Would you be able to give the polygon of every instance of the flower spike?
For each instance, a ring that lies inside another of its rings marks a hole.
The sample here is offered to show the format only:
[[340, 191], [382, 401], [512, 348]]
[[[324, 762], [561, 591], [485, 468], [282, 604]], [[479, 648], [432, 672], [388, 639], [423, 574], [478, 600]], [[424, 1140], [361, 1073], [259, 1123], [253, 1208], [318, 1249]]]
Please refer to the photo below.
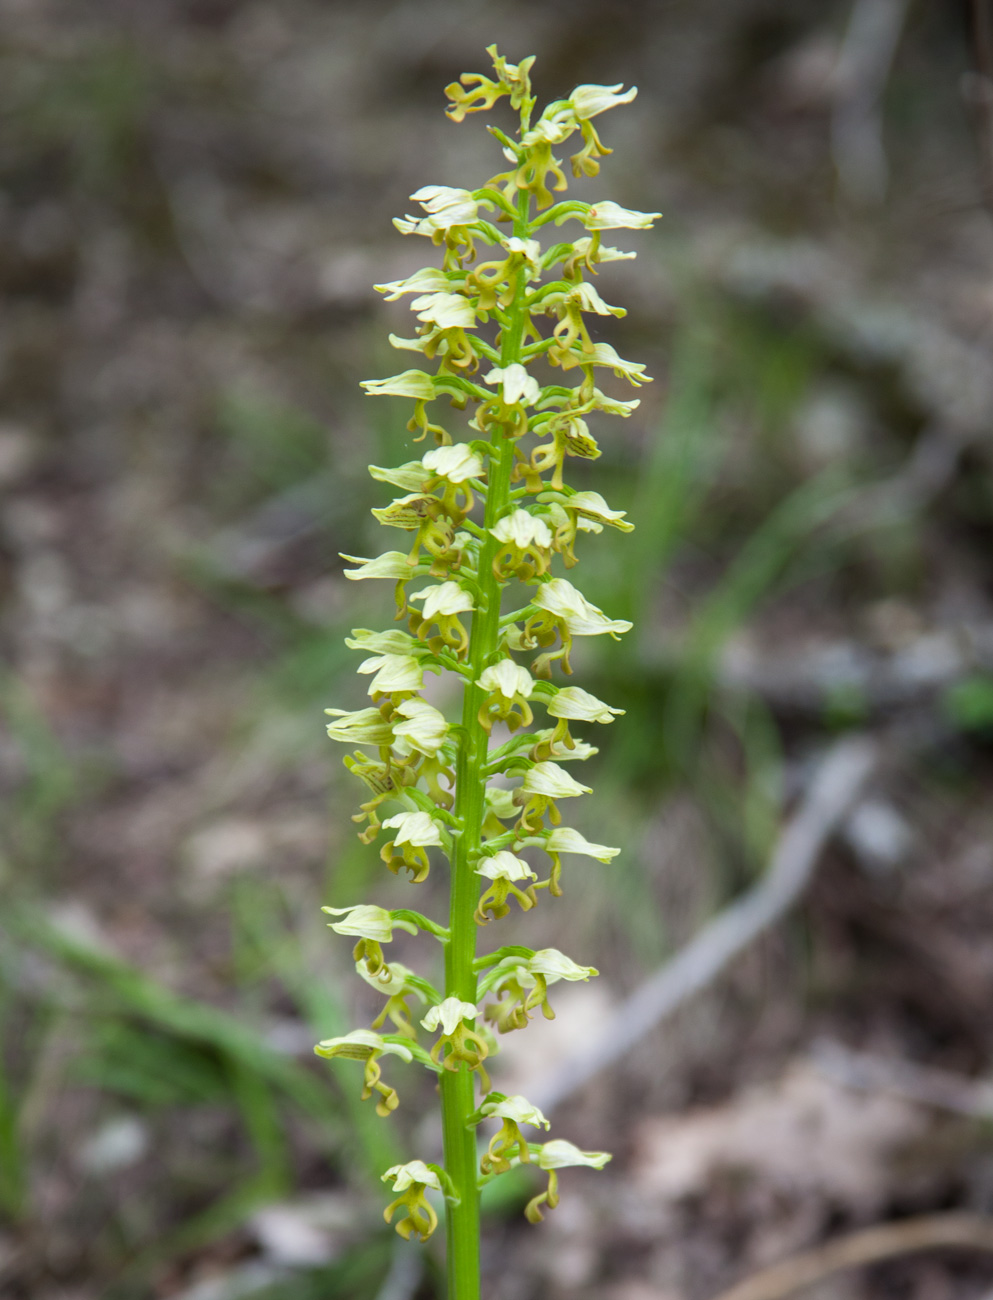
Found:
[[[586, 83], [538, 111], [531, 83], [533, 56], [512, 63], [492, 45], [488, 72], [464, 74], [446, 88], [451, 121], [491, 110], [504, 168], [480, 185], [427, 184], [411, 194], [412, 211], [393, 222], [402, 234], [424, 237], [437, 250], [436, 263], [375, 287], [390, 301], [405, 301], [413, 314], [408, 336], [389, 335], [411, 367], [361, 385], [368, 396], [405, 400], [407, 427], [415, 444], [433, 437], [433, 447], [410, 450], [398, 466], [369, 466], [373, 481], [390, 486], [371, 514], [394, 539], [379, 556], [345, 556], [349, 582], [382, 579], [393, 584], [396, 619], [390, 630], [355, 629], [345, 644], [363, 653], [358, 668], [370, 707], [328, 710], [328, 735], [352, 747], [344, 764], [363, 783], [365, 799], [355, 817], [363, 844], [378, 841], [386, 868], [414, 885], [426, 879], [433, 859], [446, 859], [452, 885], [447, 926], [409, 909], [360, 904], [327, 909], [332, 931], [351, 940], [358, 975], [378, 997], [372, 1025], [319, 1043], [318, 1055], [362, 1062], [364, 1093], [385, 1117], [398, 1106], [397, 1093], [380, 1076], [384, 1056], [422, 1066], [437, 1075], [444, 1119], [445, 1165], [413, 1160], [385, 1171], [395, 1197], [383, 1215], [403, 1237], [429, 1238], [439, 1222], [431, 1197], [444, 1196], [455, 1270], [477, 1250], [479, 1183], [521, 1164], [536, 1166], [549, 1180], [525, 1211], [533, 1222], [558, 1203], [558, 1170], [572, 1165], [600, 1169], [610, 1157], [560, 1140], [532, 1143], [521, 1130], [550, 1128], [548, 1119], [524, 1097], [492, 1092], [487, 1072], [501, 1034], [525, 1028], [538, 1013], [551, 1020], [550, 987], [598, 974], [557, 949], [505, 945], [476, 960], [477, 932], [562, 893], [563, 858], [579, 854], [607, 864], [620, 852], [561, 824], [560, 801], [591, 793], [569, 768], [598, 752], [581, 731], [610, 724], [625, 712], [566, 679], [575, 638], [624, 635], [633, 625], [599, 610], [569, 578], [591, 536], [634, 526], [596, 490], [569, 482], [575, 461], [595, 469], [607, 416], [628, 417], [639, 405], [597, 387], [648, 382], [643, 364], [625, 359], [602, 336], [625, 311], [596, 277], [606, 265], [635, 256], [602, 242], [614, 230], [648, 231], [660, 214], [631, 209], [605, 198], [592, 204], [569, 199], [565, 147], [575, 176], [596, 176], [610, 151], [597, 130], [602, 115], [635, 99], [636, 89]], [[383, 952], [399, 939], [404, 959], [415, 944], [404, 935], [431, 934], [445, 949], [444, 989]], [[499, 1126], [479, 1157], [474, 1129], [492, 1120]], [[507, 109], [518, 117], [513, 132], [495, 121]]]

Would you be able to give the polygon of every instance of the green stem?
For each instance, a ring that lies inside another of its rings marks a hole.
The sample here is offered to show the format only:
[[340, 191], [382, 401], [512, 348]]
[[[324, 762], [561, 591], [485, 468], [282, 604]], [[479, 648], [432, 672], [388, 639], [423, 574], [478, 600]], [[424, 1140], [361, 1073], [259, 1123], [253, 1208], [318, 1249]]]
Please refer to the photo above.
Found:
[[[509, 427], [492, 438], [496, 454], [490, 457], [484, 527], [486, 531], [477, 566], [480, 595], [471, 630], [468, 661], [472, 671], [464, 686], [461, 742], [458, 755], [455, 814], [463, 829], [455, 838], [451, 861], [450, 937], [445, 946], [445, 995], [476, 1003], [477, 979], [474, 967], [476, 936], [475, 912], [481, 884], [474, 871], [480, 854], [485, 788], [485, 768], [488, 756], [487, 734], [478, 722], [478, 711], [486, 695], [475, 683], [498, 647], [502, 586], [494, 576], [492, 563], [499, 545], [490, 532], [510, 503], [510, 478], [514, 463], [514, 442]], [[457, 1205], [448, 1204], [446, 1217], [448, 1300], [477, 1300], [480, 1294], [479, 1263], [480, 1224], [476, 1139], [467, 1122], [476, 1109], [473, 1074], [463, 1063], [456, 1071], [442, 1070], [441, 1093], [445, 1166], [460, 1199]], [[525, 305], [526, 285], [522, 267], [501, 339], [499, 363], [503, 368], [520, 360], [528, 316]], [[522, 238], [529, 237], [529, 195], [521, 194], [513, 233]]]

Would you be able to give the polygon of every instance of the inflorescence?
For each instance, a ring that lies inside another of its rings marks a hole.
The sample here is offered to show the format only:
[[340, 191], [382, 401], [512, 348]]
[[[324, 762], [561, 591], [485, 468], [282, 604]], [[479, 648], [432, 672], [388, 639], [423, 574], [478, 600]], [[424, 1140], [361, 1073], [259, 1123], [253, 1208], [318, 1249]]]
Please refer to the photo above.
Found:
[[[565, 481], [567, 461], [600, 456], [586, 419], [593, 411], [628, 417], [639, 403], [607, 396], [596, 384], [604, 370], [637, 386], [648, 379], [642, 367], [589, 336], [587, 317], [623, 317], [625, 311], [604, 301], [590, 279], [601, 264], [636, 256], [602, 243], [606, 231], [648, 229], [660, 214], [631, 211], [613, 202], [554, 201], [568, 183], [555, 149], [573, 136], [582, 142], [570, 159], [574, 176], [596, 177], [605, 149], [592, 119], [634, 98], [636, 90], [584, 84], [546, 108], [532, 126], [531, 58], [512, 66], [490, 46], [494, 76], [468, 74], [447, 88], [453, 122], [507, 100], [521, 118], [516, 139], [490, 125], [509, 166], [475, 191], [430, 184], [411, 196], [425, 212], [394, 221], [401, 233], [425, 236], [440, 250], [441, 264], [376, 288], [391, 301], [410, 294], [418, 328], [412, 338], [389, 337], [395, 349], [420, 355], [422, 366], [362, 385], [370, 395], [407, 398], [415, 404], [407, 428], [432, 449], [397, 468], [370, 467], [371, 476], [401, 493], [373, 514], [403, 542], [372, 559], [347, 555], [349, 580], [384, 579], [394, 584], [397, 626], [385, 631], [355, 630], [345, 644], [362, 652], [371, 705], [355, 712], [329, 709], [331, 738], [360, 747], [344, 761], [369, 791], [357, 817], [365, 844], [380, 839], [383, 863], [418, 884], [428, 877], [432, 849], [448, 858], [453, 900], [448, 926], [410, 910], [363, 905], [332, 909], [331, 929], [353, 939], [357, 973], [385, 1000], [372, 1026], [320, 1043], [318, 1054], [363, 1062], [365, 1096], [384, 1117], [398, 1106], [397, 1091], [383, 1079], [384, 1057], [416, 1062], [440, 1076], [447, 1119], [445, 1165], [412, 1161], [384, 1173], [396, 1196], [384, 1214], [403, 1236], [429, 1237], [438, 1222], [429, 1187], [458, 1207], [484, 1182], [524, 1162], [548, 1173], [547, 1186], [526, 1207], [531, 1222], [558, 1203], [557, 1170], [574, 1164], [602, 1168], [610, 1156], [561, 1141], [532, 1142], [521, 1129], [548, 1129], [546, 1117], [523, 1097], [492, 1091], [486, 1067], [501, 1034], [524, 1028], [536, 1012], [551, 1018], [550, 987], [558, 981], [586, 980], [598, 973], [557, 950], [504, 946], [476, 958], [478, 929], [562, 892], [562, 855], [580, 854], [608, 864], [618, 852], [562, 825], [561, 802], [590, 792], [567, 769], [598, 751], [572, 734], [572, 723], [609, 724], [621, 712], [579, 687], [558, 684], [553, 677], [571, 673], [570, 654], [575, 637], [620, 636], [632, 625], [603, 613], [560, 571], [575, 567], [578, 535], [633, 527], [594, 490], [576, 490]], [[446, 950], [444, 990], [383, 954], [397, 929], [432, 935]], [[460, 722], [423, 698], [427, 673], [456, 678], [464, 701]], [[456, 440], [435, 405], [441, 400], [468, 414], [466, 440]], [[542, 245], [538, 234], [572, 220], [583, 229], [579, 238]], [[469, 1133], [473, 1188], [460, 1161], [460, 1132]], [[493, 1123], [498, 1127], [478, 1156], [474, 1129]], [[448, 1074], [470, 1080], [464, 1087], [443, 1087]], [[537, 365], [552, 370], [548, 384], [531, 373]], [[502, 610], [504, 592], [516, 597], [517, 608]]]

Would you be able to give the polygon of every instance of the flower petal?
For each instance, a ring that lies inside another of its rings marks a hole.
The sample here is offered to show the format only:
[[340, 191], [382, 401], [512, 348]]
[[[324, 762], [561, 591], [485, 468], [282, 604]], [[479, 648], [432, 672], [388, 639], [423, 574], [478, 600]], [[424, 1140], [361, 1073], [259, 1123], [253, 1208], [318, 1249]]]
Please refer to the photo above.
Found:
[[433, 185], [429, 185], [421, 188], [409, 197], [419, 203], [432, 216], [443, 219], [449, 224], [467, 224], [475, 221], [478, 216], [478, 205], [471, 192], [465, 189]]
[[553, 540], [552, 535], [546, 523], [540, 518], [533, 515], [526, 509], [518, 508], [499, 520], [490, 532], [500, 542], [514, 546], [522, 550], [533, 544], [546, 549], [551, 547]]
[[556, 1139], [543, 1144], [537, 1163], [543, 1169], [547, 1170], [575, 1166], [586, 1166], [601, 1170], [612, 1157], [606, 1152], [591, 1152], [583, 1151], [564, 1139]]
[[591, 205], [587, 214], [582, 220], [587, 229], [598, 230], [622, 228], [633, 229], [651, 229], [654, 221], [663, 215], [659, 212], [644, 212], [627, 209], [613, 202], [604, 200]]
[[558, 853], [573, 853], [588, 856], [604, 863], [609, 862], [620, 853], [621, 849], [590, 842], [576, 830], [566, 827], [556, 827], [545, 839], [544, 846], [548, 851]]
[[409, 493], [419, 493], [429, 477], [421, 462], [414, 461], [395, 468], [370, 465], [367, 470], [373, 479], [399, 487]]
[[612, 86], [592, 84], [582, 84], [573, 90], [569, 101], [578, 120], [586, 120], [618, 105], [632, 102], [637, 94], [637, 87], [631, 87], [627, 92], [620, 94], [623, 82]]
[[532, 406], [540, 399], [541, 389], [536, 379], [528, 373], [524, 366], [518, 363], [514, 363], [506, 367], [495, 367], [484, 377], [486, 383], [493, 385], [500, 384], [502, 400], [510, 406], [520, 402], [527, 406]]
[[530, 1103], [524, 1096], [518, 1094], [507, 1097], [498, 1102], [484, 1101], [480, 1107], [481, 1113], [488, 1118], [496, 1118], [509, 1119], [517, 1124], [526, 1123], [535, 1127], [550, 1128], [550, 1122], [544, 1115], [540, 1109]]
[[410, 306], [417, 314], [418, 319], [435, 324], [439, 329], [460, 328], [472, 328], [476, 322], [476, 314], [471, 302], [461, 295], [448, 292], [436, 292], [415, 298]]
[[558, 690], [554, 696], [545, 703], [546, 710], [553, 717], [605, 723], [612, 722], [614, 716], [623, 715], [625, 711], [608, 706], [593, 695], [578, 687], [566, 687]]
[[563, 980], [572, 982], [585, 981], [598, 974], [596, 968], [580, 966], [559, 950], [552, 948], [537, 951], [524, 963], [531, 973], [543, 975], [549, 983]]
[[571, 635], [597, 635], [608, 633], [613, 636], [630, 630], [633, 624], [626, 620], [611, 620], [587, 600], [584, 595], [565, 579], [553, 579], [539, 588], [531, 603], [562, 619]]
[[473, 610], [475, 606], [472, 595], [457, 583], [452, 581], [447, 581], [441, 584], [429, 587], [409, 597], [410, 601], [424, 601], [423, 615], [426, 621], [431, 621], [438, 616], [447, 617], [459, 613]]
[[342, 554], [341, 558], [360, 566], [356, 569], [347, 569], [343, 571], [346, 578], [355, 581], [376, 578], [388, 579], [397, 581], [416, 576], [416, 571], [408, 562], [407, 554], [396, 551], [388, 551], [377, 557], [370, 559]]
[[643, 364], [631, 362], [621, 358], [611, 345], [604, 343], [596, 343], [590, 351], [580, 351], [574, 350], [566, 354], [568, 361], [563, 362], [564, 368], [570, 369], [578, 365], [597, 365], [610, 368], [617, 376], [627, 378], [635, 387], [645, 382], [651, 382], [651, 377], [647, 375]]
[[[408, 655], [386, 654], [366, 659], [357, 670], [360, 674], [376, 673], [368, 689], [369, 695], [421, 690], [423, 683], [423, 671], [416, 659]], [[394, 735], [400, 735], [400, 731], [394, 726]]]
[[379, 396], [384, 395], [407, 397], [419, 400], [431, 400], [435, 395], [434, 384], [430, 376], [420, 370], [410, 369], [399, 374], [382, 379], [363, 381], [359, 385], [366, 390], [367, 395]]
[[392, 743], [393, 736], [390, 724], [384, 721], [379, 710], [374, 707], [351, 712], [335, 709], [326, 709], [325, 714], [340, 720], [327, 725], [327, 733], [331, 739], [352, 743], [386, 746]]
[[409, 844], [414, 847], [441, 846], [442, 840], [438, 826], [427, 812], [417, 811], [400, 813], [383, 821], [382, 825], [386, 829], [397, 830], [393, 840], [396, 845]]
[[383, 1037], [371, 1030], [356, 1029], [345, 1035], [321, 1041], [314, 1050], [320, 1055], [329, 1058], [340, 1056], [350, 1059], [365, 1059], [373, 1053], [382, 1054], [393, 1054], [408, 1062], [412, 1061], [413, 1056], [409, 1049], [399, 1044], [385, 1041]]
[[518, 697], [528, 699], [534, 687], [534, 680], [527, 670], [509, 659], [503, 659], [497, 664], [485, 669], [478, 680], [478, 685], [489, 693], [498, 693], [509, 703]]
[[448, 997], [439, 1005], [432, 1007], [421, 1021], [422, 1026], [432, 1032], [440, 1026], [444, 1035], [452, 1035], [460, 1023], [465, 1019], [474, 1019], [479, 1013], [475, 1005], [455, 997]]
[[415, 648], [419, 648], [419, 643], [409, 634], [395, 628], [384, 631], [374, 631], [366, 629], [352, 629], [351, 637], [345, 638], [345, 645], [352, 649], [358, 649], [376, 654], [389, 654], [408, 655]]
[[439, 447], [424, 454], [421, 464], [432, 474], [442, 477], [453, 483], [460, 483], [473, 478], [480, 478], [484, 472], [483, 460], [464, 442], [452, 445]]
[[392, 725], [396, 739], [402, 738], [415, 750], [430, 757], [440, 749], [450, 729], [447, 721], [441, 712], [418, 697], [405, 701], [397, 706], [396, 712], [406, 720]]
[[[601, 495], [594, 491], [579, 491], [567, 496], [558, 494], [553, 498], [567, 509], [574, 510], [579, 514], [599, 521], [625, 532], [633, 531], [634, 525], [625, 521], [626, 511], [612, 510]], [[537, 499], [541, 501], [552, 499], [550, 494], [543, 494]]]
[[372, 286], [376, 291], [387, 294], [386, 301], [396, 301], [402, 294], [413, 292], [420, 293], [449, 290], [450, 282], [446, 273], [438, 268], [428, 267], [419, 270], [405, 279]]
[[550, 761], [538, 762], [526, 773], [520, 789], [526, 794], [539, 795], [553, 799], [579, 796], [586, 793], [592, 793], [591, 788], [581, 785], [556, 763]]
[[392, 1166], [381, 1177], [382, 1181], [393, 1181], [393, 1191], [400, 1193], [417, 1183], [423, 1187], [430, 1187], [438, 1191], [442, 1190], [438, 1175], [421, 1160], [414, 1160], [401, 1165]]
[[382, 943], [392, 941], [392, 931], [393, 925], [391, 913], [387, 909], [374, 905], [358, 905], [344, 908], [321, 907], [325, 913], [345, 917], [342, 921], [329, 923], [329, 928], [342, 935], [359, 937]]
[[475, 872], [488, 879], [494, 880], [503, 879], [513, 882], [525, 879], [531, 880], [536, 879], [536, 873], [524, 862], [505, 849], [490, 856], [481, 858]]

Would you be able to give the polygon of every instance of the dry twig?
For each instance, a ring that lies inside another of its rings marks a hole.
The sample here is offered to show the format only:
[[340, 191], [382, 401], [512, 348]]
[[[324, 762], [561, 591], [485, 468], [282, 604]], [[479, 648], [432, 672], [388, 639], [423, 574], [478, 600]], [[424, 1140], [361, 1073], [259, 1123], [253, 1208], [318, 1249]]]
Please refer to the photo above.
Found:
[[713, 1300], [781, 1300], [842, 1270], [871, 1264], [902, 1255], [932, 1249], [953, 1247], [993, 1252], [993, 1218], [961, 1213], [948, 1213], [929, 1216], [922, 1216], [861, 1230], [790, 1258], [760, 1272], [720, 1294]]
[[832, 149], [840, 181], [847, 194], [857, 202], [879, 203], [885, 195], [888, 176], [888, 167], [882, 140], [882, 99], [906, 15], [909, 0], [855, 0], [842, 48], [838, 72], [839, 91], [832, 119]]
[[868, 1053], [856, 1052], [832, 1040], [822, 1038], [813, 1044], [812, 1057], [814, 1065], [822, 1074], [851, 1089], [862, 1091], [886, 1091], [931, 1107], [978, 1119], [993, 1118], [993, 1083], [965, 1078], [947, 1071], [918, 1065], [911, 1062], [891, 1059]]
[[863, 789], [878, 760], [878, 747], [866, 737], [851, 737], [837, 742], [820, 766], [801, 805], [783, 831], [766, 875], [756, 887], [715, 917], [685, 948], [641, 985], [612, 1015], [609, 1029], [587, 1049], [562, 1065], [554, 1074], [526, 1088], [527, 1095], [544, 1111], [552, 1108], [621, 1056], [690, 998], [713, 982], [732, 960], [793, 906], [809, 883], [825, 843]]

